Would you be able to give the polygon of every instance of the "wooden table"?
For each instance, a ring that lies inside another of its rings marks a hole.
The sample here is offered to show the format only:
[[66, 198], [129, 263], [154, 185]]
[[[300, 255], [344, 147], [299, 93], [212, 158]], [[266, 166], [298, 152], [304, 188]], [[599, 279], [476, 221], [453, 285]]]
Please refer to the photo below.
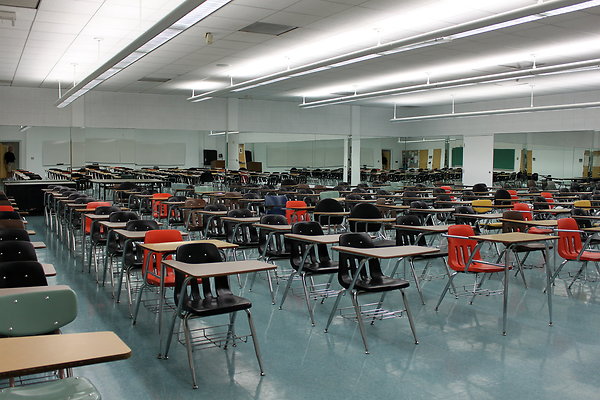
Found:
[[546, 281], [549, 317], [549, 325], [552, 326], [552, 298], [551, 275], [552, 273], [549, 260], [549, 250], [547, 241], [558, 239], [558, 236], [553, 236], [541, 234], [533, 234], [518, 232], [496, 234], [471, 236], [471, 238], [479, 242], [471, 254], [475, 254], [485, 242], [498, 243], [502, 244], [506, 246], [505, 257], [503, 301], [503, 323], [502, 334], [506, 336], [507, 328], [507, 309], [508, 297], [509, 267], [509, 254], [514, 246], [521, 244], [544, 241], [546, 248], [546, 261], [545, 265], [546, 277]]
[[105, 362], [115, 361], [130, 358], [131, 350], [114, 332], [90, 332], [86, 333], [62, 334], [4, 338], [0, 339], [0, 378], [6, 378], [39, 373]]
[[40, 241], [34, 241], [36, 242], [31, 242], [32, 246], [33, 244], [34, 249], [42, 249], [47, 247], [45, 243]]

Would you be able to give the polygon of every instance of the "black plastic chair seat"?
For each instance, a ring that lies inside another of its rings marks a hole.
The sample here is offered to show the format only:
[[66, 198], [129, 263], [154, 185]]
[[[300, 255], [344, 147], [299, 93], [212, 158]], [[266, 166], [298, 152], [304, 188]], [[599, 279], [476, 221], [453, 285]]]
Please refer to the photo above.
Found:
[[426, 254], [413, 257], [414, 260], [422, 260], [446, 257], [448, 256], [448, 252], [445, 250], [438, 250], [437, 252], [433, 253]]
[[373, 243], [374, 247], [380, 248], [381, 247], [387, 247], [396, 246], [396, 241], [394, 240], [380, 239], [382, 240], [374, 240]]
[[[543, 251], [547, 248], [546, 247], [544, 243], [530, 243], [526, 244], [523, 244], [514, 246], [512, 249], [517, 252], [522, 252], [539, 251]], [[552, 248], [552, 245], [550, 245], [549, 248]]]
[[[306, 262], [303, 267], [303, 271], [307, 274], [311, 275], [330, 274], [337, 273], [339, 268], [338, 263], [336, 262], [331, 262], [327, 264], [323, 264]], [[300, 262], [298, 259], [298, 265]]]
[[388, 277], [389, 276], [378, 276], [366, 280], [360, 279], [357, 281], [354, 288], [359, 291], [364, 292], [380, 292], [389, 291], [406, 288], [410, 286], [409, 282], [407, 280]]
[[184, 311], [199, 317], [218, 315], [249, 309], [252, 307], [252, 302], [242, 297], [236, 296], [232, 294], [222, 294], [216, 297], [211, 297], [195, 299], [188, 299], [182, 306]]

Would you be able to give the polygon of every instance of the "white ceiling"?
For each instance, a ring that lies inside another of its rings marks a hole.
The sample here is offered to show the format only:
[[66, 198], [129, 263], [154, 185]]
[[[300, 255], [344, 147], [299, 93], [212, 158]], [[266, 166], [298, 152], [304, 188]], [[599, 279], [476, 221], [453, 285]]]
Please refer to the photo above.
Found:
[[[536, 4], [537, 0], [235, 0], [130, 67], [103, 83], [94, 90], [171, 94], [188, 97], [194, 88], [199, 92], [226, 87], [232, 78], [234, 83], [347, 52], [441, 28], [525, 6]], [[531, 67], [534, 59], [539, 66], [600, 57], [600, 6], [404, 53], [383, 57], [232, 94], [243, 97], [300, 101], [305, 95], [309, 101], [337, 96], [331, 93], [363, 92], [423, 83], [428, 79], [437, 81]], [[17, 12], [16, 26], [0, 20], [0, 84], [30, 87], [67, 88], [84, 77], [181, 3], [184, 0], [41, 0], [38, 9], [19, 8], [0, 5], [0, 10]], [[495, 98], [526, 96], [533, 90], [535, 94], [556, 93], [600, 88], [600, 71], [583, 72], [457, 89], [449, 89], [362, 101], [358, 104], [421, 106], [449, 103], [453, 97], [459, 103]], [[295, 30], [279, 36], [240, 32], [241, 28], [257, 21], [296, 26]], [[145, 77], [170, 79], [168, 82], [138, 82]], [[214, 35], [213, 44], [207, 44], [203, 38], [208, 31]]]

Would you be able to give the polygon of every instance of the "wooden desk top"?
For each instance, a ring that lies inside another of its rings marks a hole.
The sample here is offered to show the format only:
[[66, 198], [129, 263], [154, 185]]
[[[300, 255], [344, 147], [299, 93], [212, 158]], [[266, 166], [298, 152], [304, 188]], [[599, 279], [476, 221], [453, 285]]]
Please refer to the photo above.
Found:
[[31, 242], [32, 246], [33, 244], [34, 249], [41, 249], [46, 248], [46, 246], [44, 242], [38, 241], [34, 241], [36, 242]]
[[331, 244], [338, 243], [339, 241], [340, 234], [320, 235], [310, 236], [312, 235], [305, 235], [288, 233], [284, 236], [290, 239], [319, 244]]
[[411, 212], [424, 213], [451, 213], [455, 211], [455, 209], [453, 208], [437, 208], [419, 209], [409, 208], [410, 213]]
[[401, 205], [387, 204], [383, 204], [381, 205], [377, 205], [377, 207], [387, 208], [391, 209], [400, 210], [406, 210], [410, 208], [410, 206], [406, 205]]
[[131, 350], [114, 332], [97, 332], [48, 335], [4, 338], [0, 339], [0, 353], [2, 357], [0, 361], [0, 378], [12, 377], [45, 372], [60, 369], [120, 360], [130, 358]]
[[558, 214], [562, 214], [571, 213], [571, 210], [569, 209], [535, 209], [531, 212], [538, 213]]
[[480, 241], [486, 241], [500, 243], [507, 245], [540, 241], [558, 239], [558, 236], [553, 236], [541, 234], [533, 234], [518, 232], [512, 232], [510, 233], [501, 233], [497, 234], [483, 235], [471, 236], [471, 238]]
[[223, 276], [260, 271], [277, 269], [276, 265], [256, 260], [244, 260], [236, 261], [193, 264], [172, 260], [166, 260], [162, 262], [168, 266], [178, 270], [190, 276], [203, 278]]
[[36, 235], [36, 231], [32, 230], [27, 230], [28, 235]]
[[255, 223], [260, 222], [260, 217], [242, 217], [238, 218], [234, 217], [222, 217], [221, 220], [224, 221], [232, 222], [237, 223], [246, 223], [251, 224]]
[[228, 212], [229, 211], [209, 211], [201, 209], [197, 211], [199, 212], [198, 213], [205, 215], [214, 216], [226, 216]]
[[402, 225], [394, 225], [393, 228], [403, 230], [412, 230], [420, 232], [443, 233], [447, 232], [451, 225], [447, 224], [443, 225], [433, 225], [429, 226], [429, 225], [424, 226]]
[[570, 217], [574, 219], [581, 219], [586, 220], [584, 219], [591, 220], [600, 220], [600, 215], [594, 215], [586, 216], [574, 215]]
[[374, 248], [360, 248], [341, 246], [333, 246], [332, 249], [337, 251], [361, 256], [384, 259], [397, 258], [434, 253], [439, 252], [438, 248], [419, 246], [397, 246]]
[[238, 245], [219, 240], [210, 239], [208, 240], [203, 240], [183, 241], [175, 242], [153, 243], [140, 243], [139, 246], [144, 249], [155, 252], [175, 252], [179, 246], [186, 244], [201, 243], [210, 243], [214, 244], [217, 248], [222, 249], [227, 249], [240, 247]]
[[276, 231], [287, 232], [291, 231], [292, 227], [292, 225], [275, 225], [267, 224], [255, 223], [254, 226], [261, 229]]
[[523, 220], [516, 220], [501, 218], [500, 221], [505, 222], [509, 222], [516, 223], [524, 225], [533, 226], [539, 226], [552, 227], [557, 226], [558, 222], [557, 220], [531, 220], [527, 221]]
[[144, 240], [145, 239], [145, 235], [147, 231], [129, 231], [125, 229], [114, 229], [113, 231], [126, 239], [140, 240]]
[[53, 264], [43, 263], [41, 263], [43, 269], [46, 277], [50, 277], [58, 275]]
[[110, 217], [110, 215], [100, 215], [87, 213], [83, 215], [86, 217], [92, 220], [108, 220]]
[[[109, 229], [123, 229], [127, 226], [127, 222], [116, 222], [104, 221], [100, 221], [99, 224]], [[157, 222], [157, 223], [160, 227], [164, 224], [161, 222]]]

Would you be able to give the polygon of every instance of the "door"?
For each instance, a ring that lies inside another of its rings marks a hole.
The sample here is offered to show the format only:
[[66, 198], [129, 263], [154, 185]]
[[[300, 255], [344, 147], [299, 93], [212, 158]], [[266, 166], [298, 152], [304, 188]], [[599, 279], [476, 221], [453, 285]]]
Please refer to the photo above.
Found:
[[427, 150], [419, 150], [419, 169], [427, 169], [428, 167], [428, 157], [429, 151]]
[[391, 150], [387, 150], [382, 149], [382, 169], [385, 170], [390, 170], [391, 160]]
[[239, 152], [239, 168], [247, 168], [246, 164], [246, 160], [245, 145], [243, 144], [238, 144]]
[[440, 149], [434, 149], [433, 154], [433, 158], [432, 169], [440, 169], [441, 165], [441, 156], [442, 150]]

